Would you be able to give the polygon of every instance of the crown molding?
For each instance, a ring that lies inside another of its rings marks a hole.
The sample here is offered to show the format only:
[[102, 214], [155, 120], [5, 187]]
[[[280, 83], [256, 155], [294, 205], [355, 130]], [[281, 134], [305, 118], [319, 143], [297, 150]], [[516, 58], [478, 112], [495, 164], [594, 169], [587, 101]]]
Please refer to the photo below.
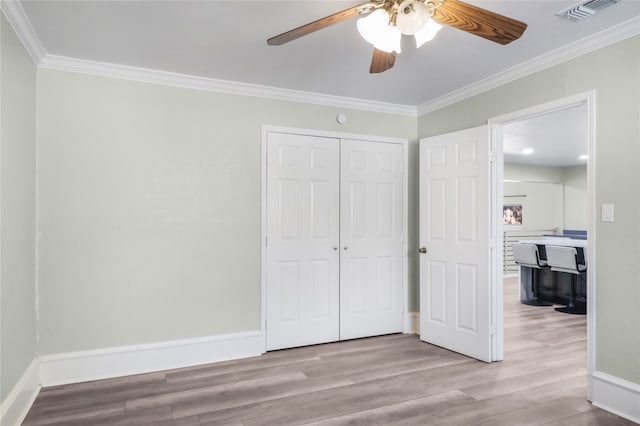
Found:
[[395, 104], [294, 90], [268, 86], [188, 75], [157, 70], [87, 60], [55, 55], [46, 54], [39, 64], [41, 68], [129, 80], [224, 93], [320, 105], [324, 106], [344, 108], [416, 117], [417, 111], [415, 106]]
[[640, 17], [636, 17], [623, 23], [567, 45], [486, 78], [477, 82], [448, 93], [440, 97], [417, 106], [417, 115], [420, 116], [453, 104], [468, 98], [485, 92], [508, 83], [559, 64], [634, 36], [640, 34]]
[[38, 65], [45, 55], [45, 50], [23, 8], [20, 2], [15, 0], [0, 0], [0, 7], [5, 16], [35, 64]]

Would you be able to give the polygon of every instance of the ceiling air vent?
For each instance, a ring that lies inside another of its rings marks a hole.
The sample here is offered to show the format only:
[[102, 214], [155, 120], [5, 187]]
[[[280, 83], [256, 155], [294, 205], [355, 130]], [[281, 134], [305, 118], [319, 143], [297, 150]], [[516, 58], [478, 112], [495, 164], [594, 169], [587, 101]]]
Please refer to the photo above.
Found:
[[616, 4], [622, 0], [588, 0], [582, 2], [562, 11], [557, 13], [557, 15], [574, 21], [582, 20], [595, 14], [596, 12]]

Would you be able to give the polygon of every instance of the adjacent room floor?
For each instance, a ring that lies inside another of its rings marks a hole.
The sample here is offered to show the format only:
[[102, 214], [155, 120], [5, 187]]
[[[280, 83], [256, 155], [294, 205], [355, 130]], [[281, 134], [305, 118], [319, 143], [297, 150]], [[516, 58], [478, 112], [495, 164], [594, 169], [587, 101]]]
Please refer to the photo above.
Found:
[[532, 307], [519, 304], [517, 281], [509, 278], [505, 283], [505, 361], [487, 364], [423, 343], [414, 335], [393, 335], [272, 352], [260, 357], [148, 374], [43, 389], [25, 421], [24, 425], [183, 425], [388, 424], [426, 425], [630, 425], [634, 424], [595, 407], [586, 401], [586, 317], [557, 313], [550, 307]]

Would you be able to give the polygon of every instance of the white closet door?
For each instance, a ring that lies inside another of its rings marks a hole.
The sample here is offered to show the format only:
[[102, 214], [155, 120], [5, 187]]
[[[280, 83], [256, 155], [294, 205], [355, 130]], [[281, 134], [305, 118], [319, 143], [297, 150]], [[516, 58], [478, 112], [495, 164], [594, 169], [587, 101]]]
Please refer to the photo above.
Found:
[[339, 139], [274, 133], [269, 133], [267, 144], [267, 348], [271, 350], [340, 340], [339, 339]]
[[402, 331], [403, 317], [402, 277], [403, 271], [402, 258], [403, 206], [403, 147], [397, 144], [347, 140], [342, 140], [341, 155], [341, 222], [340, 319], [340, 338], [346, 339], [377, 335]]

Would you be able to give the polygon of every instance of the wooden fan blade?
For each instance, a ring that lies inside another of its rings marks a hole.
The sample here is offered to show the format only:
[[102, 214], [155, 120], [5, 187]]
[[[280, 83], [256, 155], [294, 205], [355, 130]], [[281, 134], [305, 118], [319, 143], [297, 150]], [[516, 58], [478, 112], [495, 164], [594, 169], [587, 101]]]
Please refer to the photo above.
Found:
[[281, 45], [329, 26], [336, 24], [354, 17], [371, 11], [381, 6], [379, 3], [367, 2], [322, 18], [294, 29], [268, 39], [267, 42], [268, 45]]
[[396, 55], [392, 53], [388, 53], [374, 48], [374, 51], [370, 68], [370, 73], [381, 73], [393, 67], [395, 63]]
[[436, 9], [433, 19], [441, 24], [450, 26], [500, 44], [505, 45], [519, 38], [527, 28], [527, 24], [457, 0], [446, 0], [442, 6]]

